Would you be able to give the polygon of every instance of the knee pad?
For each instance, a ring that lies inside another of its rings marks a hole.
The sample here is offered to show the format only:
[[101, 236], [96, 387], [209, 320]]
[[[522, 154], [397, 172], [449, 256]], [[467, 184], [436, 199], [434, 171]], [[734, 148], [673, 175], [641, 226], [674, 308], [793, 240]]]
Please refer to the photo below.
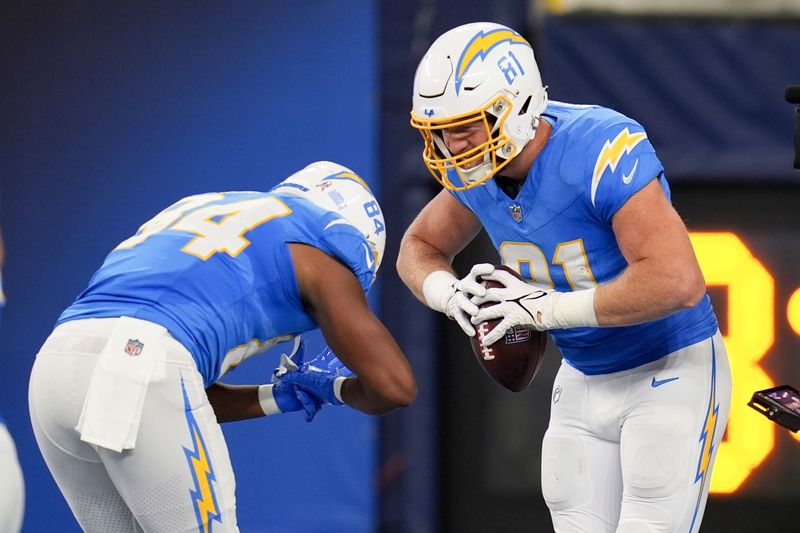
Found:
[[588, 472], [587, 455], [583, 443], [578, 439], [571, 439], [560, 437], [550, 437], [546, 435], [543, 441], [541, 479], [543, 497], [551, 511], [557, 511], [577, 506], [590, 499], [592, 490]]
[[[661, 498], [673, 495], [681, 483], [693, 481], [690, 462], [691, 451], [696, 448], [697, 436], [692, 433], [692, 414], [681, 409], [659, 410], [659, 414], [632, 420], [624, 426], [621, 447], [622, 474], [626, 492], [636, 498]], [[650, 531], [643, 529], [630, 529], [632, 531]]]

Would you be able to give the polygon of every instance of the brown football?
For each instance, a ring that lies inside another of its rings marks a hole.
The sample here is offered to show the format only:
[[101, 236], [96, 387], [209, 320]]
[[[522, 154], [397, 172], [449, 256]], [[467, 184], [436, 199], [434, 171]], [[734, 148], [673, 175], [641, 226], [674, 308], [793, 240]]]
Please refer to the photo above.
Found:
[[[482, 340], [501, 320], [495, 319], [483, 322], [475, 326], [476, 335], [470, 338], [473, 351], [480, 365], [488, 375], [505, 388], [513, 392], [519, 392], [525, 389], [535, 376], [541, 364], [545, 350], [547, 337], [545, 333], [520, 327], [513, 328], [507, 332], [504, 338], [489, 346], [483, 344]], [[482, 283], [488, 288], [504, 287], [501, 283], [491, 280], [487, 280]], [[510, 268], [504, 265], [494, 267], [511, 273], [519, 278], [518, 274]], [[494, 306], [494, 302], [488, 302], [479, 307]]]

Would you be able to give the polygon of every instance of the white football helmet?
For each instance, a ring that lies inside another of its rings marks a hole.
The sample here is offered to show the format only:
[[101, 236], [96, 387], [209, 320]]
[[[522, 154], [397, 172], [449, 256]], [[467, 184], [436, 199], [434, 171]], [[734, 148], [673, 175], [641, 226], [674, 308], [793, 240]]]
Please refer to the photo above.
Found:
[[369, 243], [374, 255], [376, 273], [384, 256], [386, 236], [385, 224], [381, 208], [366, 182], [351, 170], [341, 165], [327, 161], [318, 161], [293, 174], [273, 188], [273, 191], [296, 194], [308, 200], [323, 209], [337, 213], [361, 232]]
[[[533, 136], [540, 116], [546, 107], [547, 96], [531, 46], [521, 35], [508, 27], [493, 23], [480, 22], [463, 25], [446, 32], [434, 42], [418, 66], [415, 76], [411, 125], [420, 131], [424, 140], [423, 159], [433, 175], [446, 189], [465, 190], [484, 183], [516, 156]], [[479, 121], [485, 127], [488, 141], [463, 153], [454, 155], [449, 152], [443, 140], [442, 130]]]

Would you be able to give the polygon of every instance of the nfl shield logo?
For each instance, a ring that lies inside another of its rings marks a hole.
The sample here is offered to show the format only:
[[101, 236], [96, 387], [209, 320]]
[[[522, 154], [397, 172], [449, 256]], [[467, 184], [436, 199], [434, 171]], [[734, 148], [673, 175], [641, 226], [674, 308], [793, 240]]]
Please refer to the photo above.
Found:
[[143, 347], [143, 343], [138, 340], [133, 339], [129, 339], [125, 348], [126, 353], [131, 356], [137, 356], [141, 354]]
[[514, 220], [518, 223], [522, 221], [523, 217], [522, 208], [520, 204], [516, 204], [509, 205], [510, 212]]
[[516, 327], [507, 331], [505, 335], [505, 340], [506, 344], [512, 344], [526, 341], [530, 339], [530, 330], [523, 328], [516, 328]]

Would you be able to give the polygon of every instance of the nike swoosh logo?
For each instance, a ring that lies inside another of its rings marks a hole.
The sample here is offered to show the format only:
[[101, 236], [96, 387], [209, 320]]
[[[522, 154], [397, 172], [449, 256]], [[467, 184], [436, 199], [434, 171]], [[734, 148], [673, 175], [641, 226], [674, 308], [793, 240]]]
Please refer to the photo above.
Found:
[[651, 387], [655, 388], [665, 384], [679, 379], [679, 377], [673, 377], [658, 381], [654, 376], [651, 383]]
[[372, 269], [374, 264], [374, 255], [371, 250], [370, 248], [365, 245], [363, 245], [365, 250], [365, 255], [366, 261], [368, 268]]
[[628, 175], [623, 174], [622, 178], [622, 182], [626, 185], [630, 184], [632, 182], [633, 178], [638, 166], [639, 159], [637, 157], [637, 159], [632, 169]]

